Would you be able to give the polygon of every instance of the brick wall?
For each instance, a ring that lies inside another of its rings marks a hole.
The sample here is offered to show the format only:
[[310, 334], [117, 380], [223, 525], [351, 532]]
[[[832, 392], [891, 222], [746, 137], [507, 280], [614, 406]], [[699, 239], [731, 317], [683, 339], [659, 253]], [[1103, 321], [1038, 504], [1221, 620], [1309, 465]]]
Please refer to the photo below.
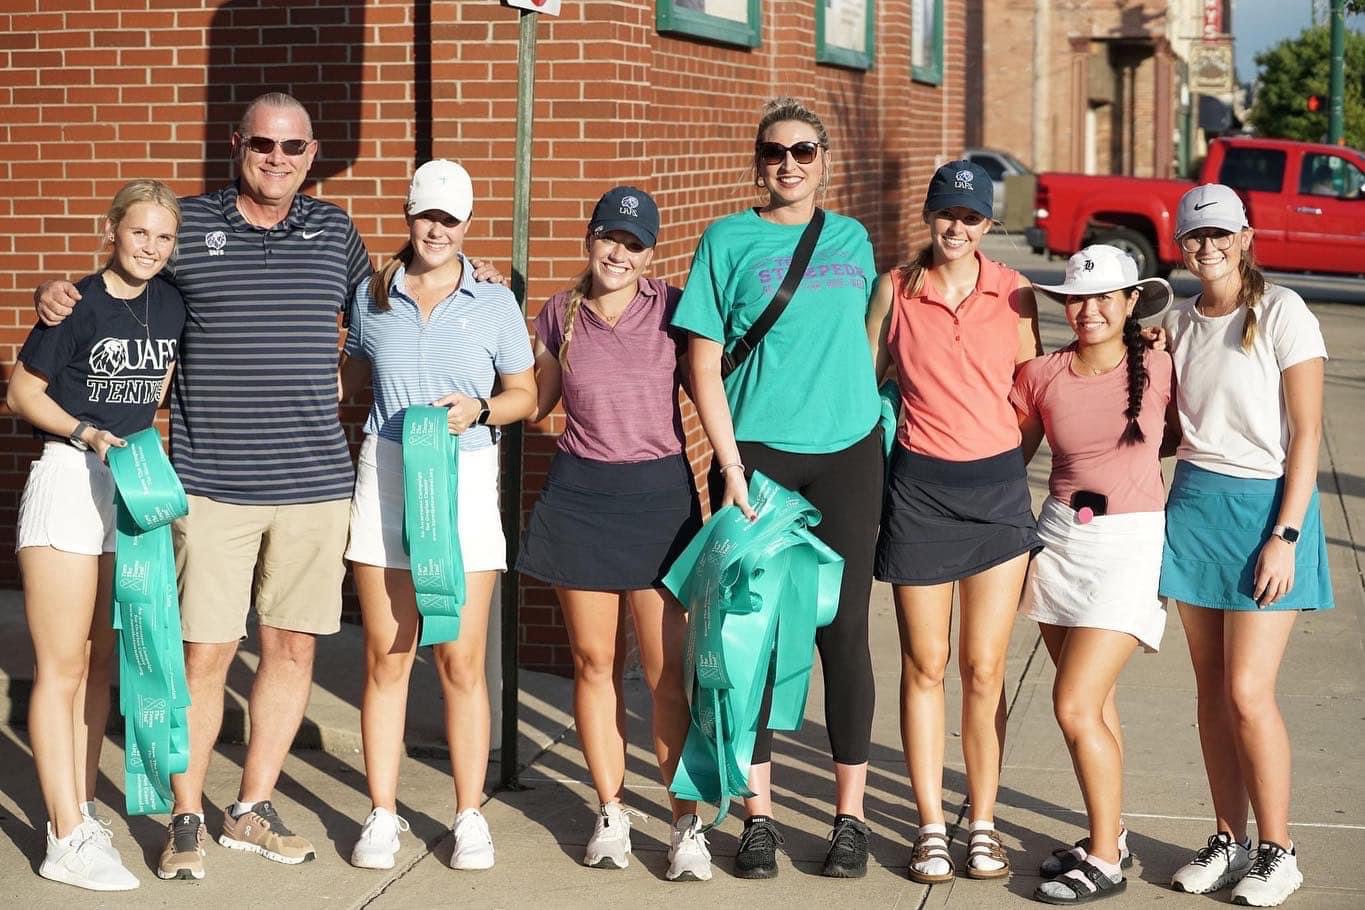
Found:
[[[6, 112], [0, 129], [0, 362], [6, 377], [32, 320], [30, 291], [41, 278], [85, 274], [98, 266], [97, 221], [118, 186], [135, 177], [159, 177], [186, 195], [212, 188], [230, 177], [227, 140], [245, 102], [263, 90], [289, 90], [309, 107], [322, 148], [309, 190], [349, 209], [377, 263], [397, 249], [404, 232], [400, 208], [414, 161], [436, 156], [459, 158], [473, 174], [477, 205], [465, 249], [510, 268], [516, 85], [517, 13], [485, 0], [454, 2], [329, 0], [283, 4], [260, 0], [9, 0], [0, 14], [0, 104]], [[636, 182], [656, 194], [665, 223], [654, 272], [676, 282], [684, 280], [695, 241], [708, 222], [755, 200], [746, 168], [758, 108], [772, 94], [793, 94], [814, 104], [832, 133], [835, 178], [825, 204], [866, 223], [883, 268], [902, 258], [922, 232], [918, 213], [931, 168], [961, 151], [963, 135], [966, 0], [946, 0], [945, 77], [940, 87], [912, 83], [909, 77], [910, 10], [905, 2], [877, 2], [876, 67], [865, 73], [814, 64], [814, 0], [766, 2], [762, 47], [742, 50], [656, 33], [653, 3], [634, 0], [566, 1], [562, 18], [541, 20], [538, 52], [529, 295], [530, 315], [582, 267], [584, 224], [598, 195], [615, 182]], [[17, 500], [36, 445], [19, 421], [0, 411], [0, 587], [19, 586], [12, 548]], [[569, 661], [551, 591], [523, 586], [522, 660], [528, 666], [565, 668]], [[526, 438], [526, 509], [544, 478], [559, 423], [555, 417]], [[349, 405], [342, 414], [356, 443], [362, 409]], [[706, 450], [692, 418], [691, 453], [699, 464]]]

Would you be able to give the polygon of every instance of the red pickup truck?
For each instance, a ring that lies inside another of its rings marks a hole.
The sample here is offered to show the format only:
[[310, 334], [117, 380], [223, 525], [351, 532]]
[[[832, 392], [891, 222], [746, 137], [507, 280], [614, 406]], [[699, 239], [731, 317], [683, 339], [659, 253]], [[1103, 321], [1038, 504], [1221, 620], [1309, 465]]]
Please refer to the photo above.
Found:
[[[1255, 235], [1255, 253], [1260, 266], [1271, 270], [1353, 274], [1365, 274], [1365, 158], [1359, 151], [1339, 146], [1255, 138], [1221, 138], [1212, 142], [1199, 177], [1199, 183], [1223, 183], [1237, 190], [1244, 200]], [[1137, 262], [1143, 277], [1166, 274], [1183, 261], [1173, 238], [1178, 199], [1195, 184], [1189, 181], [1047, 172], [1037, 176], [1034, 224], [1025, 234], [1034, 251], [1066, 256], [1091, 243], [1108, 243], [1127, 250]]]

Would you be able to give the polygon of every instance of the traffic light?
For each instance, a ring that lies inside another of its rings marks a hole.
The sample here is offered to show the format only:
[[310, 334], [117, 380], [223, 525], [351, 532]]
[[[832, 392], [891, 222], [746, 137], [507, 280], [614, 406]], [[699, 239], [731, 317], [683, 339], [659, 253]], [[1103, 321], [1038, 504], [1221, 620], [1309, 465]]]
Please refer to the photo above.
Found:
[[1306, 110], [1310, 112], [1318, 112], [1322, 107], [1322, 98], [1318, 95], [1314, 94], [1308, 96], [1305, 103]]

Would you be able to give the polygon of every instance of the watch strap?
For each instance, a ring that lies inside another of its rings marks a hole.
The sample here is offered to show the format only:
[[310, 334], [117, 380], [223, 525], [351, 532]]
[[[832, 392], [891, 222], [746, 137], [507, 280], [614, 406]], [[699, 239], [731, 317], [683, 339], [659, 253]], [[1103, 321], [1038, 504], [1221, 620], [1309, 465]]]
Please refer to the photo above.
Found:
[[68, 440], [71, 445], [81, 451], [89, 451], [90, 447], [82, 438], [85, 431], [91, 429], [92, 425], [85, 421], [80, 421], [69, 435]]
[[477, 397], [480, 407], [480, 411], [475, 421], [475, 425], [486, 426], [491, 414], [491, 412], [488, 401], [482, 397]]

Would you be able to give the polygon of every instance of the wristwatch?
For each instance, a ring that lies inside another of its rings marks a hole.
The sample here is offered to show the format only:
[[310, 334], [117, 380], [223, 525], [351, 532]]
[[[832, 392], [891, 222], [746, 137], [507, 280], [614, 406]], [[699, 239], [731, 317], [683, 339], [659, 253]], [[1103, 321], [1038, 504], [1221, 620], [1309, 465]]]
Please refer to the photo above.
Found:
[[68, 442], [74, 447], [82, 452], [89, 451], [89, 445], [82, 438], [84, 432], [92, 428], [92, 425], [84, 421], [80, 421], [73, 430], [68, 438]]
[[1289, 525], [1277, 524], [1272, 529], [1271, 534], [1282, 539], [1287, 543], [1292, 545], [1300, 538], [1300, 530]]
[[478, 415], [474, 421], [475, 425], [486, 426], [490, 416], [490, 408], [486, 399], [479, 397], [478, 400], [480, 406], [480, 410]]

